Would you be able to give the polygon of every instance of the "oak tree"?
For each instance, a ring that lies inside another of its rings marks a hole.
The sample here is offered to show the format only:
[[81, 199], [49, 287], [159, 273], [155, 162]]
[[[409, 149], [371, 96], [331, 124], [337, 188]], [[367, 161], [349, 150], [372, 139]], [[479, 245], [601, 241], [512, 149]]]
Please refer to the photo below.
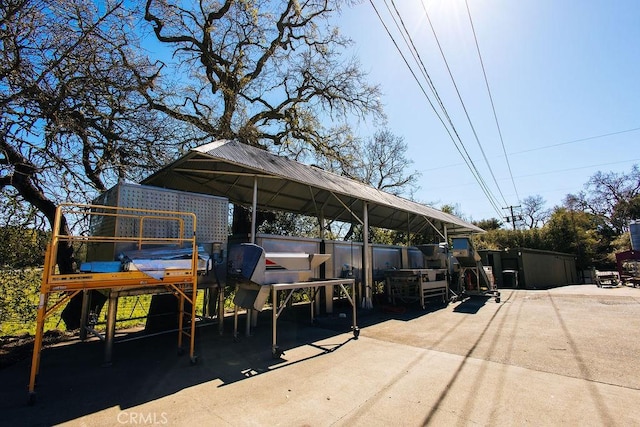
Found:
[[[64, 201], [83, 202], [122, 179], [131, 179], [166, 162], [175, 150], [173, 140], [169, 146], [167, 136], [180, 129], [160, 119], [157, 111], [147, 108], [146, 100], [140, 93], [153, 87], [157, 77], [157, 67], [140, 56], [130, 13], [124, 1], [88, 2], [81, 0], [7, 0], [0, 3], [0, 196], [7, 205], [20, 206], [26, 211], [33, 207], [53, 226], [56, 205]], [[58, 258], [61, 272], [72, 269], [71, 249], [62, 242]], [[61, 226], [65, 231], [69, 226], [63, 217]]]
[[146, 0], [145, 19], [151, 26], [158, 42], [173, 53], [166, 61], [164, 72], [185, 78], [175, 80], [175, 86], [150, 89], [146, 93], [149, 106], [174, 118], [190, 124], [204, 134], [216, 139], [235, 139], [245, 143], [266, 148], [278, 147], [293, 153], [308, 149], [330, 157], [340, 156], [339, 136], [344, 132], [346, 120], [353, 116], [382, 116], [378, 87], [369, 84], [357, 60], [343, 54], [350, 43], [331, 23], [330, 18], [349, 2], [334, 0], [279, 1], [267, 0], [220, 1], [204, 0], [189, 2], [166, 0]]

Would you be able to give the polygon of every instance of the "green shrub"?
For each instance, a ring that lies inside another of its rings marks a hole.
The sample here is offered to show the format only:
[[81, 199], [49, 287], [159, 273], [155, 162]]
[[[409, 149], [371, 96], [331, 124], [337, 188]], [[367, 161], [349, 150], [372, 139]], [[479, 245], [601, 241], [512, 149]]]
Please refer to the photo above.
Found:
[[42, 269], [34, 269], [10, 270], [0, 270], [0, 335], [10, 335], [26, 333], [34, 333], [37, 313], [37, 306], [39, 298], [39, 294], [42, 278]]

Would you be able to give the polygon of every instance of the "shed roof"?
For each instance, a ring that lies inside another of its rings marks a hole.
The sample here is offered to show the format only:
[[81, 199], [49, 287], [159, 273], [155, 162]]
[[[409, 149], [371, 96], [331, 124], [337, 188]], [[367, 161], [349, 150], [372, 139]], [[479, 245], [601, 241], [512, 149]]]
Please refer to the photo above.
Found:
[[457, 217], [428, 206], [390, 194], [349, 178], [250, 146], [232, 140], [219, 140], [193, 149], [176, 161], [145, 179], [143, 184], [179, 190], [225, 196], [233, 203], [251, 206], [253, 201], [254, 178], [257, 178], [257, 208], [263, 210], [285, 211], [349, 222], [353, 222], [354, 217], [362, 218], [364, 203], [368, 203], [368, 220], [370, 226], [405, 231], [417, 232], [432, 226], [442, 231], [445, 224], [448, 233], [461, 234], [477, 233], [483, 230]]

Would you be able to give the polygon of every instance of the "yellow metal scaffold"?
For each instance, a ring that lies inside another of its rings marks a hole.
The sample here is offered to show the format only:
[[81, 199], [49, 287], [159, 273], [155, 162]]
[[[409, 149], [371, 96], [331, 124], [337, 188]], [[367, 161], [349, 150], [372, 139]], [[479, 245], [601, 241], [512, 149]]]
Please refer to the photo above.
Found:
[[[133, 290], [144, 293], [156, 293], [158, 289], [164, 289], [177, 297], [179, 306], [178, 331], [178, 350], [182, 351], [183, 341], [188, 338], [190, 361], [193, 365], [197, 360], [194, 352], [195, 344], [196, 308], [198, 265], [198, 254], [196, 240], [196, 216], [192, 213], [95, 205], [63, 204], [57, 207], [51, 242], [48, 245], [45, 257], [44, 268], [37, 313], [36, 329], [29, 384], [29, 404], [34, 403], [36, 378], [39, 371], [45, 320], [49, 316], [72, 298], [83, 291], [96, 290], [108, 290], [112, 293]], [[114, 244], [128, 244], [138, 250], [151, 247], [167, 246], [171, 247], [190, 248], [190, 264], [187, 268], [184, 262], [176, 267], [168, 267], [162, 270], [160, 275], [151, 275], [139, 270], [131, 269], [127, 271], [60, 274], [57, 268], [57, 259], [58, 248], [61, 242], [67, 242], [71, 245]], [[60, 230], [62, 216], [79, 216], [100, 217], [109, 221], [125, 220], [130, 222], [136, 232], [125, 236], [118, 236], [114, 226], [112, 235], [86, 235], [62, 234]], [[178, 226], [173, 228], [172, 236], [158, 236], [158, 222], [173, 223]], [[62, 297], [49, 308], [48, 305], [50, 294], [58, 293]], [[107, 319], [107, 331], [114, 329], [115, 318]], [[185, 302], [191, 305], [190, 313], [185, 313]], [[185, 327], [185, 317], [189, 318], [189, 325]]]

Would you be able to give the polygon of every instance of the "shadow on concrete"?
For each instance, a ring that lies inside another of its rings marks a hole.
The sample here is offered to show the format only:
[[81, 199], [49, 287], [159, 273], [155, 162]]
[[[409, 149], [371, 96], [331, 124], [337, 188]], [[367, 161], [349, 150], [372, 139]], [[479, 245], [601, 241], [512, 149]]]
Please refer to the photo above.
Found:
[[[505, 306], [504, 304], [501, 304], [493, 314], [486, 324], [476, 340], [464, 356], [462, 361], [447, 384], [443, 389], [436, 402], [424, 419], [422, 425], [429, 425], [433, 418], [452, 388], [452, 387], [461, 377], [461, 373], [463, 369], [479, 344], [484, 338], [496, 317]], [[471, 313], [476, 313], [486, 302], [489, 299], [482, 297], [483, 298], [475, 297], [464, 301], [453, 310], [455, 311], [469, 301], [472, 303], [467, 307], [472, 307], [476, 310]], [[511, 293], [505, 302], [510, 300], [513, 295]]]
[[600, 417], [599, 423], [603, 425], [615, 425], [616, 421], [615, 414], [611, 414], [607, 407], [605, 398], [597, 388], [592, 380], [593, 376], [580, 350], [567, 325], [560, 309], [553, 297], [549, 293], [549, 299], [556, 315], [558, 322], [575, 357], [575, 361], [583, 378], [588, 379], [587, 386], [595, 404], [595, 406]]
[[478, 296], [473, 296], [466, 299], [456, 306], [453, 311], [457, 313], [470, 314], [475, 314], [486, 304], [490, 297]]
[[[427, 303], [423, 310], [418, 304], [394, 305], [383, 303], [377, 305], [372, 309], [358, 309], [357, 318], [357, 323], [360, 329], [390, 320], [395, 320], [407, 322], [444, 309], [448, 306], [434, 300]], [[344, 327], [341, 324], [351, 325], [351, 315], [350, 306], [338, 305], [334, 304], [335, 315], [321, 317], [317, 320], [319, 325], [333, 330], [340, 330]], [[342, 319], [335, 319], [341, 312], [347, 317]], [[336, 324], [337, 328], [332, 325]]]
[[[173, 394], [183, 389], [208, 382], [220, 387], [275, 369], [304, 361], [305, 359], [287, 360], [286, 352], [279, 360], [271, 356], [271, 325], [270, 312], [264, 312], [250, 337], [240, 336], [239, 341], [233, 339], [233, 319], [225, 318], [225, 331], [221, 337], [216, 323], [197, 327], [196, 344], [197, 364], [191, 365], [188, 355], [178, 356], [176, 332], [135, 339], [131, 335], [123, 342], [116, 341], [113, 352], [113, 365], [103, 368], [104, 346], [100, 341], [74, 342], [43, 349], [41, 367], [36, 389], [37, 398], [34, 406], [27, 406], [27, 389], [31, 359], [25, 359], [0, 371], [0, 411], [3, 425], [54, 425], [116, 406], [123, 410]], [[297, 321], [297, 310], [290, 310], [291, 314], [284, 317], [278, 322], [278, 342], [285, 350], [337, 336], [336, 331], [311, 325], [308, 321]], [[328, 346], [315, 345], [314, 357], [331, 352], [353, 339], [352, 335], [340, 335], [340, 339]]]
[[[280, 359], [273, 359], [271, 352], [271, 310], [259, 314], [257, 325], [250, 336], [244, 336], [246, 318], [241, 316], [239, 324], [239, 340], [233, 340], [233, 318], [225, 318], [223, 335], [219, 335], [217, 323], [204, 323], [197, 328], [196, 343], [197, 364], [191, 365], [189, 355], [177, 356], [177, 332], [144, 337], [136, 340], [137, 335], [128, 335], [125, 340], [115, 343], [113, 351], [113, 364], [109, 367], [102, 367], [105, 346], [97, 340], [82, 343], [77, 341], [44, 349], [36, 390], [37, 398], [34, 406], [27, 406], [28, 395], [27, 389], [31, 359], [25, 359], [0, 371], [0, 411], [3, 425], [55, 425], [113, 407], [123, 410], [170, 395], [184, 389], [208, 382], [214, 387], [222, 387], [260, 374], [296, 364], [335, 351], [353, 339], [351, 309], [347, 302], [336, 302], [333, 314], [320, 316], [311, 324], [308, 304], [293, 307], [284, 311], [278, 321], [278, 345], [284, 352]], [[424, 310], [417, 306], [391, 310], [380, 306], [370, 310], [359, 309], [357, 323], [360, 328], [393, 319], [408, 321], [445, 308], [440, 304], [428, 304]], [[307, 345], [312, 350], [303, 352], [306, 356], [289, 358], [286, 351]]]

